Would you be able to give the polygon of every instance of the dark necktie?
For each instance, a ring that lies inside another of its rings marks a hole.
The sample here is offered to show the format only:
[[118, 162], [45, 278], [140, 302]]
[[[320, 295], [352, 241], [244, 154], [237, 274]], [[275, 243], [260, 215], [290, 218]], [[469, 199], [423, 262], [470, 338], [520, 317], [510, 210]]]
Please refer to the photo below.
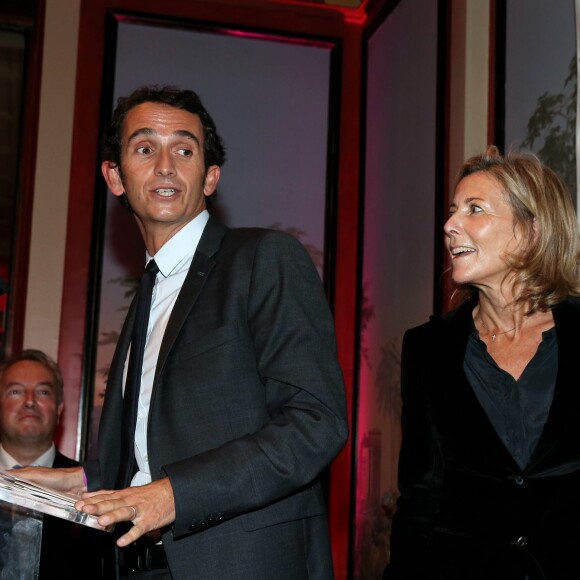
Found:
[[134, 440], [138, 403], [142, 372], [145, 345], [152, 298], [152, 293], [158, 268], [153, 258], [148, 264], [141, 280], [138, 292], [136, 311], [131, 340], [131, 347], [123, 400], [121, 438], [121, 449], [119, 473], [116, 488], [124, 488], [128, 486], [135, 470], [135, 463]]

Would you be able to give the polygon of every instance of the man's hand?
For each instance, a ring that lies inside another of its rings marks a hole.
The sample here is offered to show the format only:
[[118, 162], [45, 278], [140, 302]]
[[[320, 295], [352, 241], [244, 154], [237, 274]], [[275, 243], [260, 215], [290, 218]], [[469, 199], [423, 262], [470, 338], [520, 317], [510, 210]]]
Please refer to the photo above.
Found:
[[17, 470], [10, 470], [13, 474], [20, 478], [54, 490], [79, 496], [88, 490], [83, 480], [83, 473], [81, 467], [60, 468], [36, 467], [24, 467]]
[[104, 526], [123, 521], [132, 521], [133, 527], [117, 540], [117, 546], [122, 547], [127, 546], [148, 532], [159, 529], [172, 523], [175, 519], [175, 506], [172, 485], [167, 477], [143, 486], [132, 487], [121, 490], [102, 490], [94, 492], [83, 493], [82, 498], [74, 506], [80, 511], [98, 516], [99, 523]]

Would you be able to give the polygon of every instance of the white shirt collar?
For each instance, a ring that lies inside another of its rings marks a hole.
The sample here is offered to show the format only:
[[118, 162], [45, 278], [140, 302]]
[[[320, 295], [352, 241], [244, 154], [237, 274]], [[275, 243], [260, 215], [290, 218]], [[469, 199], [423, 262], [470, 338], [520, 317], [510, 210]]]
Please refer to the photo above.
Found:
[[153, 256], [162, 276], [167, 277], [177, 267], [188, 254], [192, 254], [197, 246], [209, 218], [209, 212], [204, 210], [182, 228], [164, 244], [154, 256], [149, 255], [146, 251], [146, 264]]
[[[34, 460], [31, 464], [31, 466], [53, 467], [53, 465], [56, 454], [56, 449], [54, 444], [44, 453]], [[20, 463], [8, 453], [0, 443], [0, 469], [11, 469], [15, 466]]]

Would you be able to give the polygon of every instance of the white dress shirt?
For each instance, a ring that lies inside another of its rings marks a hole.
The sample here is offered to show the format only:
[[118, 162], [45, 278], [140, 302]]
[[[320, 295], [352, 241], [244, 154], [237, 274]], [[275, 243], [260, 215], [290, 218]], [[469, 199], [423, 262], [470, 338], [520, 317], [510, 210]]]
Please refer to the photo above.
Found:
[[[166, 242], [155, 256], [146, 255], [146, 263], [153, 257], [159, 269], [154, 286], [145, 347], [137, 414], [135, 437], [135, 454], [138, 470], [131, 482], [132, 487], [152, 482], [147, 449], [147, 424], [154, 377], [161, 344], [170, 315], [188, 272], [199, 241], [209, 218], [209, 213], [204, 210]], [[125, 378], [126, 376], [129, 354], [125, 366]]]
[[[56, 454], [56, 449], [54, 444], [44, 453], [33, 461], [30, 466], [52, 467], [53, 465]], [[19, 462], [8, 453], [0, 443], [0, 469], [12, 469], [16, 466], [21, 466]]]

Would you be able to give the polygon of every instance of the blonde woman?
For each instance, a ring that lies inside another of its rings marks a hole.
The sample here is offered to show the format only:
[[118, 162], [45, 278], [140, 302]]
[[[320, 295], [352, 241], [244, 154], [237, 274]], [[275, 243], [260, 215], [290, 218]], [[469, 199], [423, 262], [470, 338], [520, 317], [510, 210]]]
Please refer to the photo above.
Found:
[[503, 157], [494, 146], [467, 161], [462, 167], [444, 228], [456, 291], [461, 305], [451, 313], [408, 331], [403, 342], [402, 382], [403, 398], [403, 438], [399, 468], [400, 496], [393, 526], [391, 563], [384, 574], [385, 580], [405, 579], [480, 580], [569, 579], [580, 575], [580, 300], [578, 228], [571, 198], [563, 182], [533, 155], [513, 153]]

